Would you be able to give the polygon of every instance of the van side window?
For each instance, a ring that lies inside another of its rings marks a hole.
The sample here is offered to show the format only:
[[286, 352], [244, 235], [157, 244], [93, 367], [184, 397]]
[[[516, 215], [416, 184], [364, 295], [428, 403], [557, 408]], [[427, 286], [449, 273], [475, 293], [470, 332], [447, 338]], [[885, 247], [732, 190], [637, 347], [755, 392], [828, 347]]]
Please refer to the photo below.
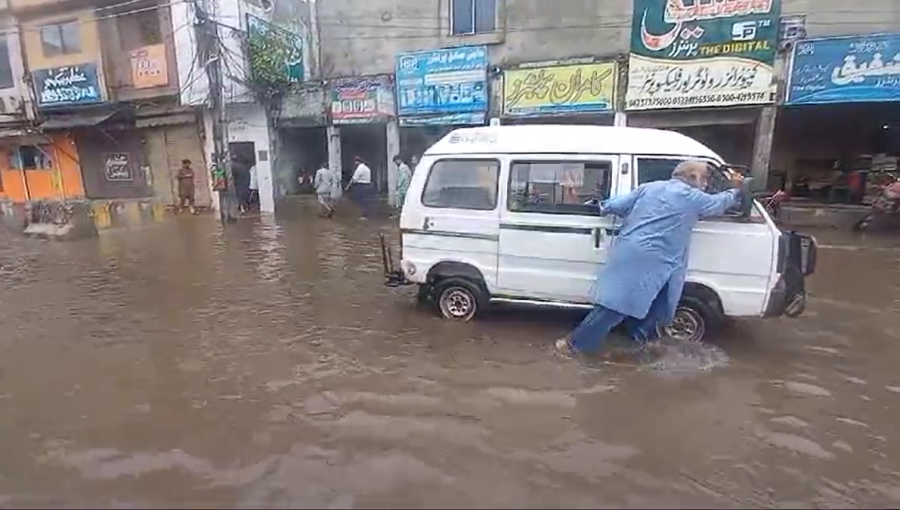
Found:
[[677, 166], [685, 160], [683, 159], [667, 159], [645, 158], [638, 158], [638, 185], [663, 180], [670, 180], [673, 172]]
[[475, 210], [495, 210], [497, 202], [497, 191], [499, 171], [499, 162], [495, 160], [463, 159], [448, 159], [435, 162], [431, 168], [422, 194], [422, 204], [427, 207], [468, 209]]
[[512, 163], [511, 170], [508, 203], [509, 210], [515, 212], [529, 212], [553, 214], [590, 215], [596, 216], [600, 214], [596, 206], [583, 204], [592, 200], [602, 201], [610, 196], [612, 166], [610, 162], [596, 161], [517, 161]]

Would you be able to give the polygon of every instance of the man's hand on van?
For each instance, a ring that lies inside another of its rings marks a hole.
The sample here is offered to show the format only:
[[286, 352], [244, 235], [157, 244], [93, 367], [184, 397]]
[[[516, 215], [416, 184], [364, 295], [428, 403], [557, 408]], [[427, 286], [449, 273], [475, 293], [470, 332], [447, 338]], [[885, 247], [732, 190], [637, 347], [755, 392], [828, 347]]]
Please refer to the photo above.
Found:
[[729, 178], [731, 185], [735, 188], [740, 188], [744, 181], [745, 177], [740, 173], [736, 171], [732, 170], [728, 173], [730, 173]]
[[599, 202], [597, 198], [593, 198], [583, 203], [585, 204], [582, 205], [589, 206], [593, 205], [595, 206], [599, 204]]

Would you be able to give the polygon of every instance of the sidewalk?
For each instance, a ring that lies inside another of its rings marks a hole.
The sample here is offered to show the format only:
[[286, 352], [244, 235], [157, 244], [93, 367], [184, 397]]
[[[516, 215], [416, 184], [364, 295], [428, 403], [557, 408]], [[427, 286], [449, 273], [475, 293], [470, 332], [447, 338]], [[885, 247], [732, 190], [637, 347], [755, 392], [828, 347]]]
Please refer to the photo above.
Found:
[[779, 218], [781, 223], [787, 226], [796, 227], [819, 228], [828, 228], [844, 230], [849, 230], [870, 211], [870, 207], [859, 205], [829, 204], [820, 204], [798, 201], [788, 201], [781, 205]]
[[161, 221], [171, 215], [171, 207], [151, 198], [141, 199], [89, 200], [51, 201], [36, 201], [24, 203], [0, 202], [0, 219], [7, 230], [15, 234], [60, 240], [70, 240], [94, 237], [104, 230], [119, 228], [132, 228]]

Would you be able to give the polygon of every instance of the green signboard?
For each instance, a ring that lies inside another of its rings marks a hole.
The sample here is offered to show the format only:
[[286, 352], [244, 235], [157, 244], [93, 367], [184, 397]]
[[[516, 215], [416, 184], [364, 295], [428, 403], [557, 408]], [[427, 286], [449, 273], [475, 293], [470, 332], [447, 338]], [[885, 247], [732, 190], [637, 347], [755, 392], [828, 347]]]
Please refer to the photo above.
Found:
[[626, 110], [639, 110], [725, 106], [772, 103], [775, 99], [774, 62], [777, 52], [780, 0], [634, 0]]
[[302, 82], [304, 78], [303, 45], [302, 38], [298, 35], [252, 15], [247, 15], [248, 47], [248, 56], [250, 63], [250, 73], [255, 80], [267, 82], [271, 84], [285, 83], [289, 84]]

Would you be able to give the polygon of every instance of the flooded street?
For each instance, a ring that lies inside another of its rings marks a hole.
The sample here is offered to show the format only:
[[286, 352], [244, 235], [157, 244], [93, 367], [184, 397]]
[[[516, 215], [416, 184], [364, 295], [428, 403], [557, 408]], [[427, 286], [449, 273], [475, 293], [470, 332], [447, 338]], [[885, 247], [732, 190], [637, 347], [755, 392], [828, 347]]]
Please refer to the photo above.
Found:
[[181, 218], [140, 230], [109, 233], [93, 240], [57, 244], [0, 235], [0, 453], [0, 506], [376, 507], [761, 507], [897, 507], [900, 495], [900, 236], [819, 233], [820, 255], [808, 314], [797, 320], [743, 321], [729, 327], [711, 348], [650, 363], [584, 366], [554, 358], [549, 345], [579, 319], [569, 313], [500, 310], [470, 324], [450, 323], [414, 305], [413, 290], [383, 288], [377, 230], [390, 224], [351, 221], [247, 221], [222, 232], [212, 217]]

